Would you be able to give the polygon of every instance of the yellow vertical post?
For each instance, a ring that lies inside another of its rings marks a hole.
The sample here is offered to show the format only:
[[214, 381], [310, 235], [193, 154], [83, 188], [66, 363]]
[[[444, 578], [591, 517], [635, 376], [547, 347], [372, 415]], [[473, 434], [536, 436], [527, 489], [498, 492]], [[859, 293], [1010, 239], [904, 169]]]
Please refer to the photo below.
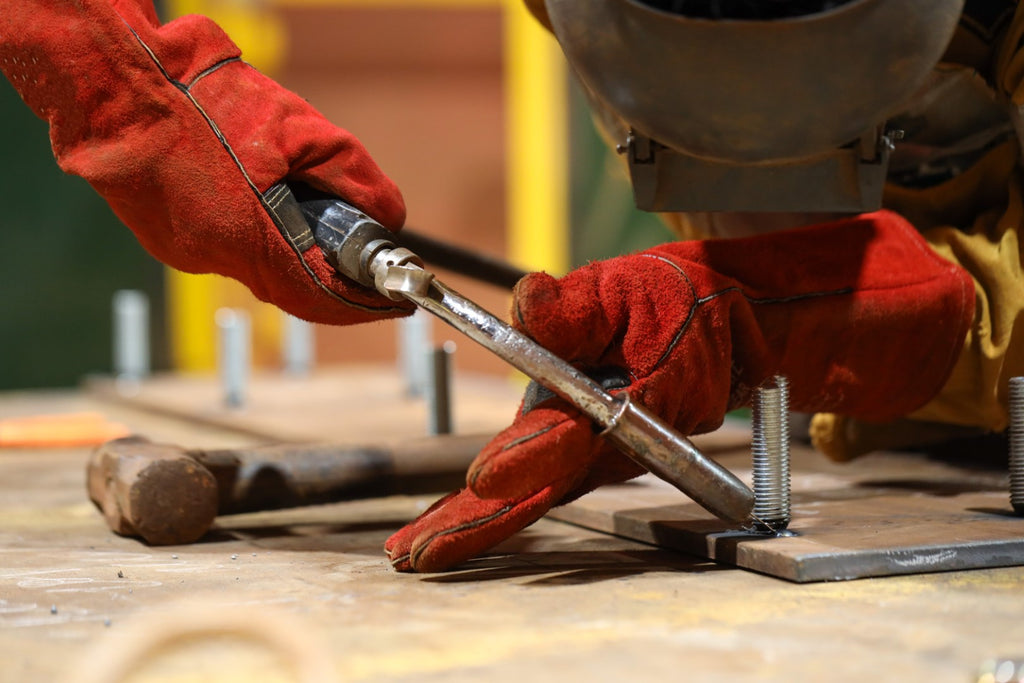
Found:
[[559, 274], [569, 267], [568, 148], [567, 81], [563, 57], [554, 38], [530, 15], [522, 0], [505, 0], [505, 35], [506, 129], [508, 228], [509, 259], [525, 268]]
[[212, 276], [191, 275], [171, 268], [165, 268], [165, 285], [170, 341], [171, 361], [174, 369], [184, 371], [197, 371], [212, 368], [215, 364], [215, 344], [213, 338], [213, 311], [217, 305]]
[[[253, 334], [257, 361], [273, 356], [270, 347], [278, 344], [281, 335], [280, 315], [273, 307], [260, 303], [240, 284], [215, 275], [192, 275], [168, 268], [165, 275], [172, 366], [178, 371], [201, 371], [213, 369], [216, 364], [216, 346], [214, 316], [216, 309], [223, 306], [241, 306], [249, 309], [253, 317]], [[286, 41], [285, 29], [274, 15], [263, 4], [246, 0], [168, 0], [168, 11], [173, 18], [187, 14], [204, 14], [217, 22], [240, 48], [245, 59], [265, 73], [272, 73], [283, 60]]]

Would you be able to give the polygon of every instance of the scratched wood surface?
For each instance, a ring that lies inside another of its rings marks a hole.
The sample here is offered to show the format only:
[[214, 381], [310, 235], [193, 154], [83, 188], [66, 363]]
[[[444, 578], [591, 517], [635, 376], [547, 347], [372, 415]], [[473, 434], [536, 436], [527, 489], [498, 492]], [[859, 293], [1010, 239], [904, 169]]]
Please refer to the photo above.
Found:
[[[0, 681], [112, 682], [117, 681], [352, 681], [382, 683], [469, 683], [673, 681], [930, 681], [953, 683], [975, 680], [994, 658], [1024, 658], [1024, 569], [1017, 567], [927, 573], [850, 581], [797, 584], [704, 558], [544, 518], [480, 558], [439, 575], [395, 575], [382, 555], [383, 540], [425, 508], [436, 496], [384, 498], [224, 517], [207, 539], [189, 546], [155, 547], [111, 534], [84, 495], [84, 468], [90, 449], [0, 449]], [[109, 401], [89, 392], [0, 394], [0, 417], [96, 410], [153, 439], [193, 447], [227, 447], [267, 441], [268, 436], [120, 400]], [[360, 425], [371, 411], [363, 407], [323, 415], [306, 438], [352, 433], [362, 439], [399, 438], [405, 426], [395, 423], [384, 436]], [[723, 458], [746, 449], [745, 436], [725, 433], [698, 440], [702, 448]], [[309, 407], [300, 401], [275, 419], [301, 424]], [[188, 378], [175, 404], [200, 394]], [[905, 471], [886, 478], [909, 484], [916, 476]], [[955, 483], [970, 488], [974, 474], [968, 470]], [[491, 418], [496, 425], [508, 419], [501, 405]], [[835, 491], [836, 479], [822, 479], [823, 489]]]
[[[551, 514], [558, 519], [798, 582], [822, 581], [1024, 564], [1024, 518], [1012, 513], [1005, 467], [959, 467], [948, 460], [917, 454], [875, 454], [847, 464], [832, 464], [803, 445], [792, 446], [791, 537], [766, 537], [749, 533], [713, 518], [665, 483], [649, 475], [625, 485], [606, 487]], [[718, 459], [742, 479], [751, 484], [750, 458], [741, 448]]]

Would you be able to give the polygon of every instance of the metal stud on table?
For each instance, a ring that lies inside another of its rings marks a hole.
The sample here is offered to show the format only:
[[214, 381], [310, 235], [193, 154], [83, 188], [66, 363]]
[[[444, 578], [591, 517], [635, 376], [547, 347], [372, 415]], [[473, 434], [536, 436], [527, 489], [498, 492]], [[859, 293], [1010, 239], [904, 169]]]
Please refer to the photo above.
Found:
[[405, 384], [405, 392], [409, 397], [418, 398], [426, 395], [429, 389], [432, 358], [431, 341], [432, 332], [430, 315], [418, 309], [414, 314], [398, 320], [398, 362]]
[[1010, 443], [1009, 463], [1010, 501], [1015, 512], [1019, 515], [1024, 514], [1024, 377], [1018, 376], [1010, 379], [1009, 383]]
[[428, 411], [428, 430], [431, 435], [451, 434], [452, 430], [451, 387], [451, 362], [456, 346], [453, 341], [447, 341], [431, 353], [429, 388], [427, 395]]
[[114, 295], [112, 303], [113, 313], [113, 339], [114, 343], [113, 356], [114, 374], [122, 388], [131, 384], [136, 384], [150, 374], [149, 306], [149, 301], [146, 293], [136, 290], [118, 290]]
[[251, 363], [251, 327], [249, 315], [245, 310], [226, 308], [220, 308], [215, 315], [215, 320], [219, 333], [218, 361], [225, 405], [229, 408], [239, 408], [244, 407]]
[[286, 374], [297, 377], [304, 377], [309, 375], [315, 363], [315, 344], [313, 324], [282, 312], [284, 324], [283, 337], [281, 350], [283, 370]]
[[765, 533], [782, 533], [790, 523], [790, 485], [788, 407], [788, 382], [785, 377], [777, 375], [756, 390], [753, 406], [753, 428], [752, 451], [755, 530]]

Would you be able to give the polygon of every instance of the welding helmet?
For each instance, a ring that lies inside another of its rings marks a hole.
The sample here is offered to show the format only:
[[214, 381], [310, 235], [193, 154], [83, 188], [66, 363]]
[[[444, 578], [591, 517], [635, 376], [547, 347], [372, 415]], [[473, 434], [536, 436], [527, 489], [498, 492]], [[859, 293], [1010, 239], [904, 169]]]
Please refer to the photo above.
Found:
[[[628, 150], [638, 205], [648, 210], [865, 210], [880, 202], [886, 149], [891, 143], [883, 124], [921, 86], [940, 59], [958, 23], [964, 0], [545, 0], [551, 24], [570, 65], [605, 122]], [[809, 184], [828, 206], [804, 207]], [[735, 197], [750, 178], [755, 197]]]

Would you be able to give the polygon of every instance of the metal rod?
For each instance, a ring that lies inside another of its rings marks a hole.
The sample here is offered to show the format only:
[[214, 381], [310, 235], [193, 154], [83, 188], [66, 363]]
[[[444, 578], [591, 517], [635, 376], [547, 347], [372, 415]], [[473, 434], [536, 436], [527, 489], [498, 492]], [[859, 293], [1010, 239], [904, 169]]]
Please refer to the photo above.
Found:
[[118, 290], [114, 295], [112, 303], [113, 313], [113, 366], [114, 374], [119, 382], [136, 383], [148, 376], [150, 371], [149, 302], [145, 293], [137, 290]]
[[1010, 445], [1009, 462], [1010, 502], [1015, 512], [1019, 515], [1024, 515], [1024, 377], [1017, 376], [1009, 380]]
[[215, 321], [219, 331], [219, 352], [218, 359], [225, 405], [230, 408], [241, 408], [245, 403], [251, 360], [250, 322], [248, 313], [242, 310], [222, 308], [215, 313]]
[[398, 320], [398, 362], [405, 385], [405, 392], [410, 397], [417, 398], [427, 394], [430, 382], [429, 359], [431, 352], [431, 317], [424, 311], [418, 310], [412, 315]]
[[451, 389], [451, 362], [455, 349], [455, 342], [448, 341], [430, 353], [430, 389], [428, 393], [429, 434], [434, 435], [450, 434], [452, 430]]
[[791, 520], [790, 504], [789, 430], [788, 425], [788, 382], [785, 377], [776, 376], [756, 390], [753, 406], [752, 432], [753, 485], [754, 497], [753, 514], [756, 528], [761, 532], [776, 533], [785, 530]]
[[307, 376], [312, 370], [315, 363], [315, 342], [313, 325], [306, 321], [284, 313], [284, 336], [282, 346], [282, 360], [285, 373], [297, 377]]
[[651, 472], [675, 486], [716, 516], [731, 521], [747, 521], [753, 506], [753, 492], [727, 469], [707, 458], [687, 439], [678, 434], [647, 409], [628, 401], [628, 395], [613, 396], [584, 374], [486, 311], [441, 283], [429, 273], [419, 268], [391, 266], [383, 284], [389, 291], [399, 292], [418, 305], [438, 317], [581, 410], [605, 430], [604, 434], [625, 453]]

